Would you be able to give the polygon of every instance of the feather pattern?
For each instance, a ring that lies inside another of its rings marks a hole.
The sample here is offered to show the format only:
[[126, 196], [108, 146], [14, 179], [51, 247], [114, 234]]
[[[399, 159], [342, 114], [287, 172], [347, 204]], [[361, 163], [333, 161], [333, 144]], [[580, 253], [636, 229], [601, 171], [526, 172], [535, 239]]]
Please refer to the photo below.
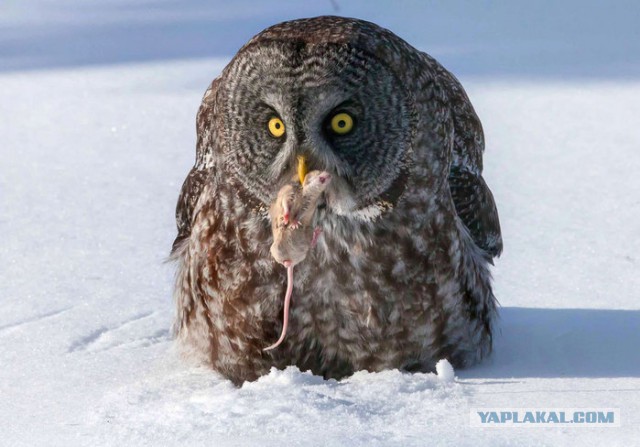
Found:
[[[484, 141], [481, 125], [460, 83], [433, 58], [418, 51], [392, 33], [364, 20], [321, 17], [282, 23], [263, 31], [244, 46], [206, 92], [197, 117], [197, 161], [184, 183], [176, 210], [178, 233], [171, 255], [177, 262], [175, 335], [186, 354], [239, 384], [267, 373], [271, 367], [283, 368], [290, 364], [326, 377], [340, 378], [359, 370], [401, 368], [411, 371], [431, 371], [440, 358], [448, 358], [456, 368], [475, 364], [490, 353], [496, 302], [491, 289], [490, 262], [503, 250], [495, 201], [481, 176]], [[297, 267], [287, 338], [275, 350], [263, 351], [280, 334], [287, 272], [270, 257], [269, 248], [273, 240], [268, 210], [281, 186], [295, 175], [298, 156], [304, 156], [310, 169], [327, 170], [333, 179], [314, 217], [314, 225], [323, 229], [317, 245]], [[354, 130], [346, 135], [332, 135], [325, 120], [338, 112], [354, 116]], [[266, 121], [275, 115], [281, 118], [287, 131], [281, 139], [266, 133]]]

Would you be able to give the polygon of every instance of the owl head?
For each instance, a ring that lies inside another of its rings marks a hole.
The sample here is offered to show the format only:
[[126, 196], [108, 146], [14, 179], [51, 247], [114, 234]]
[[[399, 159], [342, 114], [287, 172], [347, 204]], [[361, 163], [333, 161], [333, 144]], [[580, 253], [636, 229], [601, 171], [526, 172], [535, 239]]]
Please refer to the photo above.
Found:
[[416, 123], [412, 94], [394, 60], [400, 52], [394, 50], [406, 44], [391, 33], [367, 22], [331, 17], [322, 17], [284, 23], [268, 29], [255, 37], [239, 51], [222, 73], [216, 100], [223, 142], [218, 149], [224, 164], [224, 172], [236, 178], [249, 195], [265, 205], [273, 201], [280, 187], [295, 175], [299, 158], [305, 160], [309, 170], [328, 171], [333, 179], [325, 194], [327, 208], [339, 215], [370, 216], [391, 205], [400, 197], [406, 185]]

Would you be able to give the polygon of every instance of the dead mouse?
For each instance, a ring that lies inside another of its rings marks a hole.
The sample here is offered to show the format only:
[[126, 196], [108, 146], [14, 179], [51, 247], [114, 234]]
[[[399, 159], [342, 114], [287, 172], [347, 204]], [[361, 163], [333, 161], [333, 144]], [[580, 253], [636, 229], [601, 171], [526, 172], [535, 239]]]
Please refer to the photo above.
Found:
[[291, 183], [286, 185], [281, 188], [270, 210], [272, 224], [273, 242], [270, 249], [273, 258], [287, 268], [287, 288], [285, 296], [283, 326], [281, 335], [276, 343], [263, 350], [269, 350], [279, 346], [284, 339], [287, 331], [289, 310], [293, 286], [293, 267], [305, 259], [310, 248], [314, 247], [321, 229], [312, 227], [312, 222], [321, 194], [325, 191], [331, 180], [331, 176], [327, 171], [310, 171], [305, 177], [303, 184]]

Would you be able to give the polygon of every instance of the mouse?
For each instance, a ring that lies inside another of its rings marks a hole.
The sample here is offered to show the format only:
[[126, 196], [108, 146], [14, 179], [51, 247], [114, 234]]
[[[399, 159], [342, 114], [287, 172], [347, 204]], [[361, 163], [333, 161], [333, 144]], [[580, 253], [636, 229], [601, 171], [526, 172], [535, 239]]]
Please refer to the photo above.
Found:
[[273, 242], [269, 250], [273, 258], [287, 269], [287, 287], [285, 295], [283, 326], [281, 335], [277, 342], [263, 350], [265, 351], [273, 349], [281, 344], [285, 337], [288, 325], [289, 310], [293, 288], [293, 267], [305, 259], [310, 249], [316, 245], [321, 229], [312, 225], [313, 218], [321, 196], [331, 181], [331, 174], [325, 171], [316, 171], [307, 173], [301, 186], [298, 182], [288, 183], [281, 188], [269, 212], [272, 224]]

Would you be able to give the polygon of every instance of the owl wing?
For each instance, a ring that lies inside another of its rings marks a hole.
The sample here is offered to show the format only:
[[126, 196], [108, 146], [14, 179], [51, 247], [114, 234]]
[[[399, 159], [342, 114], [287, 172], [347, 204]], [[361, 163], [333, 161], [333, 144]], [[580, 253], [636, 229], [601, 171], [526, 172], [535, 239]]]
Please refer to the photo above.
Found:
[[212, 160], [213, 156], [211, 152], [216, 142], [217, 136], [216, 129], [212, 127], [215, 122], [215, 102], [220, 78], [215, 78], [205, 93], [202, 103], [198, 111], [196, 122], [197, 126], [196, 162], [183, 183], [176, 207], [176, 223], [178, 233], [172, 247], [171, 254], [175, 254], [184, 241], [190, 237], [195, 207], [205, 185], [211, 178], [213, 173]]
[[438, 64], [437, 77], [447, 92], [453, 122], [454, 134], [451, 165], [448, 179], [451, 194], [456, 211], [459, 217], [468, 230], [474, 242], [492, 258], [500, 255], [503, 248], [501, 232], [497, 208], [492, 194], [482, 175], [482, 158], [485, 146], [483, 129], [480, 121], [467, 95], [459, 81], [450, 73]]
[[481, 175], [474, 174], [458, 166], [452, 166], [448, 177], [451, 194], [456, 211], [459, 217], [469, 231], [474, 242], [492, 258], [500, 255], [503, 248], [499, 218], [493, 195]]
[[190, 236], [193, 217], [193, 213], [195, 206], [204, 186], [207, 176], [207, 172], [194, 166], [189, 173], [183, 184], [178, 200], [176, 208], [176, 215], [177, 235], [173, 243], [171, 254], [173, 255], [187, 238]]

